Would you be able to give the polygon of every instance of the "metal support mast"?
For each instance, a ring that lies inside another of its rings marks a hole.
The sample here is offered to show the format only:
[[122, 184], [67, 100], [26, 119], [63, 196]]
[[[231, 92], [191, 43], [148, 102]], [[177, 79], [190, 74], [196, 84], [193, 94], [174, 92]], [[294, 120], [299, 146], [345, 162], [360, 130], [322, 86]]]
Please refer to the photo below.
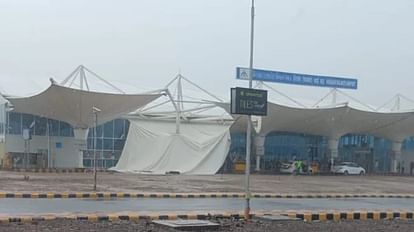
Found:
[[[246, 157], [245, 180], [245, 197], [246, 201], [245, 208], [245, 212], [244, 210], [246, 220], [250, 219], [250, 200], [251, 196], [250, 191], [250, 181], [251, 147], [251, 125], [251, 119], [252, 119], [251, 115], [248, 115], [247, 125], [246, 142]], [[250, 51], [249, 74], [249, 86], [250, 90], [252, 88], [253, 66], [253, 56], [254, 34], [254, 16], [255, 12], [254, 7], [254, 0], [252, 0], [251, 11], [251, 20], [250, 43]]]
[[335, 106], [337, 102], [337, 90], [338, 89], [334, 88], [332, 90], [332, 105]]
[[92, 110], [94, 117], [95, 124], [94, 131], [94, 148], [93, 152], [94, 156], [94, 164], [93, 168], [94, 174], [94, 181], [93, 190], [96, 191], [97, 189], [97, 136], [98, 118], [98, 114], [102, 111], [98, 108], [93, 106]]
[[97, 113], [98, 112], [94, 111], [95, 124], [94, 131], [94, 148], [93, 152], [94, 162], [93, 170], [94, 174], [94, 181], [93, 190], [96, 191], [97, 189], [97, 134], [98, 118]]

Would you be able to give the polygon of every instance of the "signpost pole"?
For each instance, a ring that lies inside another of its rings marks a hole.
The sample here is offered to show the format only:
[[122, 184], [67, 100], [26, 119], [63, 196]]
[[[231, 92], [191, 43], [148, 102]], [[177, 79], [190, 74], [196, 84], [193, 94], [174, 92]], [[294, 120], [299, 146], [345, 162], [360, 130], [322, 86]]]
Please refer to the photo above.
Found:
[[[245, 179], [245, 196], [246, 202], [244, 215], [246, 220], [250, 219], [250, 179], [251, 147], [251, 115], [248, 115], [247, 125], [246, 142], [246, 156]], [[252, 0], [251, 11], [251, 20], [250, 43], [250, 52], [249, 75], [249, 89], [253, 88], [252, 87], [253, 65], [253, 56], [254, 34], [254, 16], [255, 12], [254, 7], [254, 0]]]
[[94, 151], [93, 149], [94, 156], [94, 164], [93, 168], [94, 176], [94, 181], [93, 190], [96, 191], [97, 189], [97, 156], [96, 152], [97, 148], [96, 149], [97, 143], [97, 128], [98, 124], [97, 120], [98, 120], [97, 112], [95, 110], [94, 114], [95, 118], [94, 139]]
[[94, 164], [93, 168], [94, 174], [94, 181], [93, 190], [96, 191], [97, 189], [97, 136], [98, 118], [98, 113], [102, 112], [101, 111], [99, 108], [95, 107], [92, 108], [92, 109], [94, 116], [95, 127], [94, 130], [94, 148], [93, 152], [94, 156]]

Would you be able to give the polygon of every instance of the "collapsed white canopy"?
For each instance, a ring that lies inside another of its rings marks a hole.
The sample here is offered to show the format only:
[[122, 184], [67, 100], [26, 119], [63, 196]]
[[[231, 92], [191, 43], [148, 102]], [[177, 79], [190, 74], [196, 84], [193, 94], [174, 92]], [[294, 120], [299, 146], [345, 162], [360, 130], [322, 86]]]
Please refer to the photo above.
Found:
[[0, 105], [4, 104], [8, 101], [2, 96], [4, 95], [0, 94]]
[[176, 125], [174, 121], [149, 120], [134, 119], [129, 121], [131, 122], [129, 132], [123, 152], [117, 165], [114, 170], [122, 172], [130, 172], [154, 174], [164, 174], [171, 171], [176, 171], [182, 174], [191, 174], [208, 175], [215, 174], [223, 164], [228, 153], [230, 145], [230, 136], [229, 129], [230, 125], [213, 123], [199, 122], [185, 122], [180, 124], [180, 134], [176, 134]]
[[94, 126], [94, 116], [92, 110], [93, 106], [102, 110], [99, 114], [99, 123], [103, 123], [112, 120], [141, 107], [158, 98], [162, 94], [142, 94], [138, 95], [120, 94], [116, 94], [93, 92], [75, 89], [53, 84], [43, 92], [35, 96], [20, 98], [7, 98], [14, 106], [14, 110], [17, 112], [31, 114], [67, 122], [76, 128], [89, 128]]
[[[259, 127], [257, 133], [266, 134], [273, 131], [304, 133], [309, 134], [327, 136], [336, 139], [348, 133], [365, 134], [369, 134], [401, 142], [406, 138], [414, 135], [414, 112], [409, 112], [389, 113], [365, 111], [353, 108], [347, 105], [338, 107], [324, 108], [295, 108], [276, 104], [268, 102], [268, 115], [265, 117], [260, 117], [258, 121]], [[235, 120], [232, 130], [240, 132], [245, 131], [246, 120]], [[229, 111], [228, 104], [224, 104], [220, 103], [219, 105]]]

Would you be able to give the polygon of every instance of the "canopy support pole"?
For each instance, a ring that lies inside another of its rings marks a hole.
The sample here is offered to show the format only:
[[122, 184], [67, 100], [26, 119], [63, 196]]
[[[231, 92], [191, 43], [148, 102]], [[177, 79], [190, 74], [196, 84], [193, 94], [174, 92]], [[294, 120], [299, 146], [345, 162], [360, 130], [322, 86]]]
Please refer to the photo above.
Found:
[[332, 105], [336, 105], [337, 101], [337, 90], [338, 89], [334, 88], [332, 90]]
[[177, 103], [179, 111], [181, 112], [182, 109], [184, 109], [183, 98], [182, 81], [181, 83], [182, 77], [183, 76], [179, 75], [177, 87]]
[[83, 66], [82, 65], [82, 69], [84, 69], [88, 72], [94, 76], [98, 79], [100, 80], [111, 87], [115, 90], [116, 90], [120, 93], [125, 94], [125, 92], [109, 82], [103, 78], [99, 76], [99, 75], [87, 68]]
[[70, 80], [71, 80], [71, 79], [78, 71], [81, 67], [82, 66], [78, 66], [74, 71], [71, 71], [73, 72], [69, 74], [69, 76], [64, 79], [64, 80], [59, 84], [63, 86], [67, 84], [66, 83]]
[[265, 83], [262, 83], [263, 86], [265, 86], [271, 90], [284, 97], [288, 99], [293, 102], [299, 106], [303, 107], [304, 108], [308, 108], [305, 105], [297, 101], [285, 94], [277, 90], [269, 85]]
[[397, 94], [396, 102], [393, 110], [397, 111], [397, 113], [400, 109], [401, 105], [401, 98], [399, 94]]
[[220, 102], [223, 102], [223, 100], [209, 92], [200, 86], [196, 84], [188, 79], [181, 75], [180, 75], [182, 79], [183, 79], [190, 84], [194, 86], [200, 90], [213, 98], [214, 98]]
[[336, 92], [340, 93], [345, 96], [349, 98], [354, 101], [355, 101], [360, 104], [370, 109], [371, 110], [376, 111], [376, 109], [370, 106], [355, 98], [349, 95], [344, 92], [337, 89], [336, 88]]
[[176, 103], [175, 102], [173, 97], [168, 89], [165, 90], [167, 95], [170, 99], [176, 111], [176, 134], [179, 134], [180, 132], [180, 111]]
[[83, 88], [83, 85], [85, 77], [85, 73], [83, 67], [80, 69], [79, 77], [80, 87], [81, 90], [85, 90]]

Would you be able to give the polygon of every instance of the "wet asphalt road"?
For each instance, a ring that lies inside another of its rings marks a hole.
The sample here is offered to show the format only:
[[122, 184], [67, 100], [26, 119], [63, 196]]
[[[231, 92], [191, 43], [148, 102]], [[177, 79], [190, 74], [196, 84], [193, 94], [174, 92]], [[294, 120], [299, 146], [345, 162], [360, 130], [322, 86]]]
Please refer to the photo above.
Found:
[[[0, 215], [38, 214], [55, 213], [86, 213], [103, 212], [107, 213], [114, 212], [131, 211], [148, 212], [185, 211], [243, 211], [244, 199], [240, 198], [198, 199], [139, 199], [133, 198], [110, 200], [102, 200], [90, 199], [86, 200], [76, 199], [26, 199], [4, 198], [0, 200]], [[363, 209], [372, 210], [382, 210], [391, 209], [410, 210], [414, 210], [414, 199], [392, 198], [351, 198], [343, 199], [252, 199], [251, 204], [253, 210], [351, 210], [359, 210]]]

